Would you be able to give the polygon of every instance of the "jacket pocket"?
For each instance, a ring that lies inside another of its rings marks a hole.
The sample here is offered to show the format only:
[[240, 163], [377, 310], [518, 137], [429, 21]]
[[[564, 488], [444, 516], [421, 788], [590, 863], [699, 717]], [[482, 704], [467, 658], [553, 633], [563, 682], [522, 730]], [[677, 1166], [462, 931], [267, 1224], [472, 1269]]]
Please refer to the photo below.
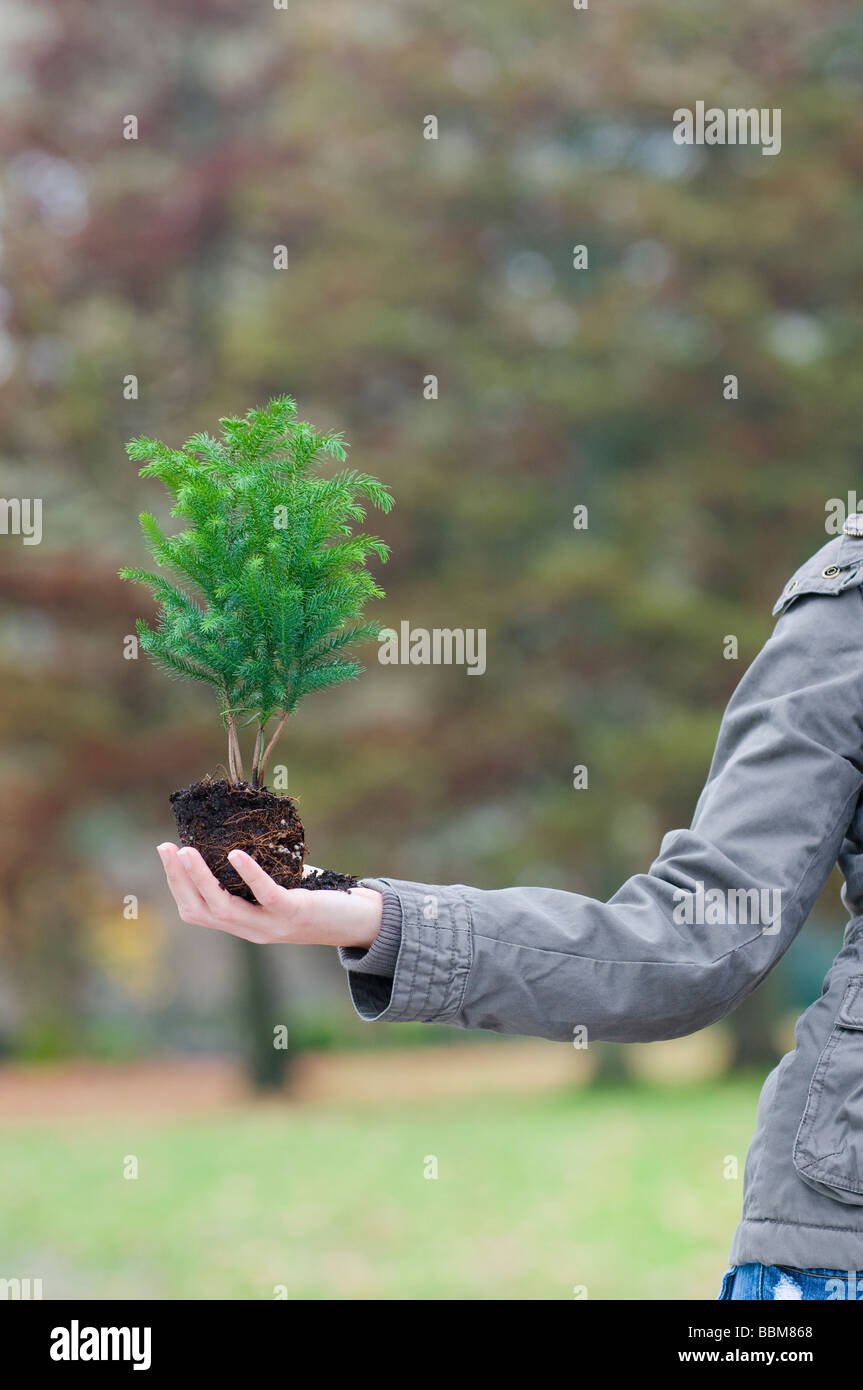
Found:
[[849, 1204], [863, 1204], [863, 974], [848, 980], [834, 1026], [817, 1062], [810, 1085], [805, 1108], [797, 1133], [793, 1153], [793, 1163], [801, 1178], [818, 1191]]

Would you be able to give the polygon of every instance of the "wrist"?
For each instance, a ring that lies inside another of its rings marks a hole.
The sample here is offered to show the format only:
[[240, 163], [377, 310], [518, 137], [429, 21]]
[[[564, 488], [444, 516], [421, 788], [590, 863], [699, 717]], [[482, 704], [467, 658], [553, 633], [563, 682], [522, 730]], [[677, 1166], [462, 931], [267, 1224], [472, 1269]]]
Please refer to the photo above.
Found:
[[345, 968], [358, 974], [371, 975], [390, 979], [394, 977], [402, 942], [402, 915], [399, 897], [386, 880], [374, 879], [364, 879], [361, 888], [378, 900], [374, 903], [375, 913], [372, 923], [376, 933], [371, 943], [349, 947], [343, 947], [340, 951], [340, 960]]
[[345, 944], [352, 948], [366, 951], [370, 949], [377, 938], [381, 928], [383, 909], [383, 896], [379, 891], [362, 886], [350, 889], [351, 895], [356, 901], [361, 910], [358, 914], [351, 941]]

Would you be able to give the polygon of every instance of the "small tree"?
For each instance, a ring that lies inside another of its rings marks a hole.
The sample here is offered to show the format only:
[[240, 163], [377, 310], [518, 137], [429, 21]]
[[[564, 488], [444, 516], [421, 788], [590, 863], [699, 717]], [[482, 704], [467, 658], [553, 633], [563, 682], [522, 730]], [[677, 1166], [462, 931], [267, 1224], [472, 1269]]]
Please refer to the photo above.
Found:
[[356, 677], [362, 668], [345, 650], [378, 635], [379, 625], [360, 621], [365, 603], [384, 594], [365, 566], [370, 554], [386, 561], [388, 548], [382, 540], [354, 529], [365, 517], [365, 501], [388, 513], [394, 500], [384, 484], [363, 473], [344, 469], [328, 479], [314, 474], [315, 466], [328, 457], [344, 463], [347, 451], [341, 434], [319, 432], [297, 417], [296, 403], [282, 395], [243, 418], [223, 417], [221, 440], [197, 433], [179, 451], [142, 436], [127, 445], [128, 456], [144, 463], [140, 475], [160, 478], [174, 499], [172, 514], [188, 523], [183, 531], [168, 537], [150, 514], [140, 515], [141, 528], [157, 565], [180, 582], [144, 569], [123, 568], [121, 577], [148, 585], [159, 606], [155, 627], [138, 620], [140, 646], [169, 674], [203, 682], [215, 688], [227, 736], [230, 782], [246, 785], [239, 731], [251, 724], [255, 730], [250, 767], [250, 787], [261, 789], [267, 764], [286, 722], [304, 696]]

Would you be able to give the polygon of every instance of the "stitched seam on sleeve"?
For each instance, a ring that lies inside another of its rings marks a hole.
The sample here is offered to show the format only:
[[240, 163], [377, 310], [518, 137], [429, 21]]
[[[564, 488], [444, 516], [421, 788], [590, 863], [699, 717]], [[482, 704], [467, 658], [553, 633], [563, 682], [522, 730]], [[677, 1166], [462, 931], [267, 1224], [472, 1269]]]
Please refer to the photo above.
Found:
[[[434, 944], [431, 950], [431, 958], [428, 971], [425, 992], [417, 1012], [421, 1016], [426, 1013], [435, 977], [435, 972], [440, 942], [440, 928], [436, 922], [433, 927], [434, 935]], [[426, 945], [425, 940], [422, 945]], [[416, 957], [419, 958], [419, 952]]]
[[[459, 929], [467, 932], [467, 959], [465, 963], [464, 976], [456, 1005], [453, 1011], [456, 1015], [462, 1011], [463, 1006], [473, 961], [473, 916], [469, 899], [462, 893], [458, 891], [458, 895], [461, 900], [465, 909], [467, 920], [467, 927]], [[455, 947], [455, 938], [453, 943]]]
[[[406, 1007], [413, 995], [415, 983], [423, 942], [421, 925], [419, 926], [417, 940], [413, 945], [414, 957], [411, 975], [404, 1002], [397, 1009], [393, 1016], [393, 1022], [405, 1015]], [[399, 899], [402, 909], [403, 929], [403, 947], [404, 945], [404, 935], [406, 920], [405, 904], [399, 892]]]
[[[460, 964], [457, 952], [460, 934], [470, 929], [456, 924], [448, 927], [442, 927], [438, 922], [434, 926], [435, 939], [426, 991], [420, 1007], [421, 1013], [426, 1010], [431, 996], [438, 964], [442, 952], [441, 943], [443, 931], [449, 932], [450, 942], [447, 954], [446, 971], [443, 982], [445, 987], [438, 1012], [441, 1019], [448, 1018], [459, 1012], [467, 981], [463, 981], [459, 1002], [455, 1006], [447, 1004], [447, 995], [452, 992], [447, 986], [447, 976], [451, 977]], [[462, 894], [456, 889], [456, 902], [463, 907], [467, 906]], [[467, 914], [470, 921], [469, 908]]]

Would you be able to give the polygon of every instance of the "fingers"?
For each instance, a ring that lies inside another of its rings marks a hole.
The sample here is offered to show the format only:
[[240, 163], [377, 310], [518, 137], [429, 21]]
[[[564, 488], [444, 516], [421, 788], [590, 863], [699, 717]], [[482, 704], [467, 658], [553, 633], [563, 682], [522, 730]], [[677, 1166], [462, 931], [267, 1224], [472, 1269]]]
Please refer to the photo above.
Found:
[[233, 850], [228, 855], [229, 862], [252, 890], [258, 903], [264, 908], [271, 909], [277, 906], [287, 908], [289, 902], [288, 895], [289, 891], [279, 886], [260, 866], [251, 856], [240, 850]]
[[191, 922], [196, 915], [206, 911], [206, 907], [195, 885], [191, 880], [179, 858], [177, 846], [167, 841], [156, 848], [164, 868], [169, 888], [175, 900], [182, 921]]
[[179, 851], [178, 859], [187, 876], [212, 914], [216, 916], [227, 916], [232, 905], [242, 903], [241, 899], [236, 898], [225, 890], [212, 873], [198, 850], [191, 847], [185, 847]]
[[179, 850], [169, 842], [158, 847], [181, 918], [188, 923], [222, 931], [258, 944], [283, 943], [370, 947], [381, 923], [382, 897], [377, 891], [359, 886], [346, 893], [281, 888], [247, 853], [237, 850], [228, 855], [231, 864], [256, 897], [256, 905], [223, 890], [198, 851], [189, 846]]
[[197, 851], [188, 847], [178, 851], [175, 845], [168, 843], [158, 847], [171, 891], [176, 903], [181, 920], [189, 924], [221, 930], [261, 945], [273, 938], [263, 930], [257, 916], [258, 909], [222, 889]]

